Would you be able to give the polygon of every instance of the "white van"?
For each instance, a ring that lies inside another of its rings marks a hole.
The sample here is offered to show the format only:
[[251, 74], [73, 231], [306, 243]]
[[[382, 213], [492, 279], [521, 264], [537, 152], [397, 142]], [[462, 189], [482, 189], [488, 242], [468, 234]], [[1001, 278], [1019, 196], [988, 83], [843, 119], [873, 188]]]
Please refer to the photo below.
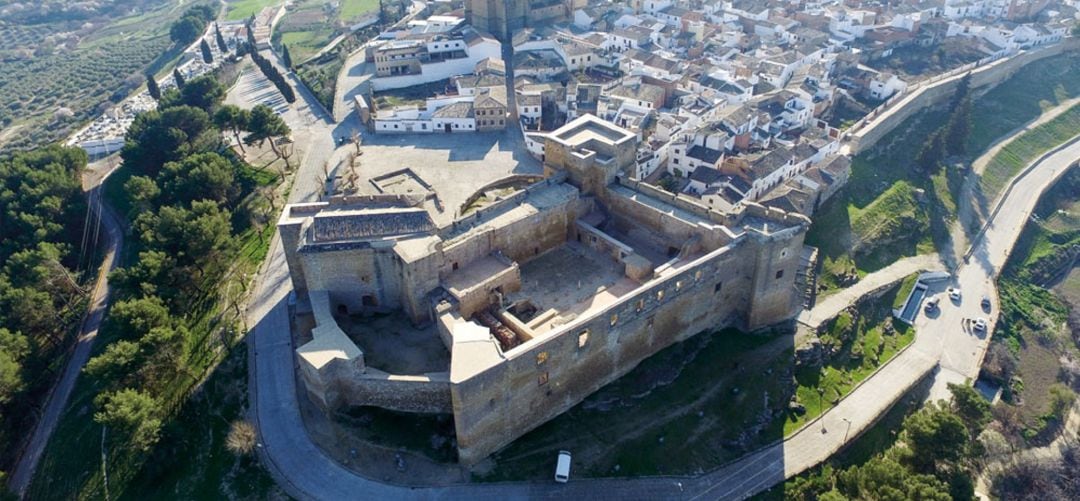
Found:
[[569, 477], [571, 461], [571, 454], [567, 451], [563, 450], [559, 452], [555, 474], [555, 481], [559, 483], [565, 483], [568, 481]]

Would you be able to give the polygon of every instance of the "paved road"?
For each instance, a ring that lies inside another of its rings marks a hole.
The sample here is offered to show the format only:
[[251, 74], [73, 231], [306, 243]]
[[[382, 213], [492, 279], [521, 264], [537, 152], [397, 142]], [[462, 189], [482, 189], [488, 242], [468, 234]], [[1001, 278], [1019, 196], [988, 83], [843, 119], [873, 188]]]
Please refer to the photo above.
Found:
[[101, 203], [101, 186], [116, 167], [106, 169], [89, 169], [83, 172], [84, 190], [91, 205], [103, 209], [99, 215], [104, 237], [103, 245], [105, 252], [83, 321], [73, 354], [67, 362], [60, 379], [53, 388], [46, 402], [44, 410], [33, 430], [30, 440], [15, 466], [7, 487], [20, 496], [24, 496], [50, 437], [57, 425], [71, 395], [78, 377], [89, 358], [97, 334], [107, 308], [111, 288], [108, 282], [108, 273], [116, 268], [123, 243], [123, 233], [117, 215], [106, 205]]
[[810, 310], [805, 310], [798, 316], [798, 322], [811, 328], [817, 329], [822, 323], [836, 316], [843, 310], [865, 295], [879, 288], [903, 279], [913, 273], [929, 271], [944, 271], [945, 267], [936, 253], [904, 258], [884, 268], [868, 275], [853, 285], [837, 292], [822, 299]]

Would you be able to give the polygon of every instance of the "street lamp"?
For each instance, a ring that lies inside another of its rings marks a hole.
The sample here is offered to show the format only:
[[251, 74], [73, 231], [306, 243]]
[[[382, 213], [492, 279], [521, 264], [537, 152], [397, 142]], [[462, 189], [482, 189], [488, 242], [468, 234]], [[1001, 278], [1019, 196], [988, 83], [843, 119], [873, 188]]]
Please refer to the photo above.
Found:
[[851, 422], [848, 418], [844, 417], [840, 418], [843, 419], [847, 424], [847, 425], [843, 442], [846, 443], [847, 441], [849, 430], [850, 432]]
[[822, 434], [828, 433], [825, 427], [824, 418], [825, 410], [823, 406], [823, 396], [825, 389], [820, 387], [816, 390], [819, 395], [819, 408], [821, 409], [821, 413], [819, 416], [819, 420], [821, 421], [822, 429]]

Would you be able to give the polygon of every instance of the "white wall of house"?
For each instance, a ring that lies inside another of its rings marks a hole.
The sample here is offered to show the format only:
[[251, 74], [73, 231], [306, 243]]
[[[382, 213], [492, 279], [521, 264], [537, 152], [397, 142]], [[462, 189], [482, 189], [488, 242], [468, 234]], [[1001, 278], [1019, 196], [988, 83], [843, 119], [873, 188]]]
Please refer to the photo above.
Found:
[[485, 39], [467, 49], [468, 57], [421, 65], [421, 74], [386, 77], [375, 77], [370, 80], [373, 90], [377, 91], [401, 88], [444, 80], [454, 76], [472, 73], [479, 61], [486, 58], [501, 59], [501, 51], [498, 41]]

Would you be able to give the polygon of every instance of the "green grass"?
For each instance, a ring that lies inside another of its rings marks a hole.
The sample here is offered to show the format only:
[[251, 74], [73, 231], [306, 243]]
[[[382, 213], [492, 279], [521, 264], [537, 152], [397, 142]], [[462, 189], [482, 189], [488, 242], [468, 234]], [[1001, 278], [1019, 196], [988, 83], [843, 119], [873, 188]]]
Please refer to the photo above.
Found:
[[[825, 332], [819, 336], [824, 345], [837, 347], [837, 354], [821, 368], [804, 367], [794, 373], [798, 384], [796, 394], [799, 402], [806, 407], [806, 414], [786, 420], [783, 434], [788, 435], [836, 404], [859, 384], [914, 340], [915, 330], [892, 320], [890, 308], [904, 285], [897, 285], [879, 299], [859, 304], [857, 317], [845, 312], [831, 322]], [[894, 329], [887, 333], [887, 325]]]
[[341, 5], [339, 19], [347, 22], [357, 20], [361, 17], [375, 11], [379, 8], [379, 0], [341, 0]]
[[967, 149], [972, 157], [976, 157], [994, 142], [1022, 125], [1035, 119], [1046, 110], [1074, 97], [1080, 96], [1080, 79], [1074, 77], [1080, 72], [1080, 54], [1068, 52], [1028, 64], [1014, 76], [994, 88], [978, 99], [972, 113], [972, 130]]
[[1080, 105], [1076, 105], [1050, 121], [1024, 133], [1007, 144], [990, 160], [980, 181], [980, 188], [988, 200], [995, 200], [1011, 179], [1032, 161], [1042, 154], [1080, 134]]
[[897, 309], [903, 306], [908, 297], [918, 281], [919, 274], [915, 273], [904, 278], [896, 295], [892, 305], [892, 309]]
[[258, 14], [263, 8], [274, 5], [280, 4], [283, 0], [227, 0], [227, 10], [225, 18], [228, 21], [246, 20], [252, 16]]

